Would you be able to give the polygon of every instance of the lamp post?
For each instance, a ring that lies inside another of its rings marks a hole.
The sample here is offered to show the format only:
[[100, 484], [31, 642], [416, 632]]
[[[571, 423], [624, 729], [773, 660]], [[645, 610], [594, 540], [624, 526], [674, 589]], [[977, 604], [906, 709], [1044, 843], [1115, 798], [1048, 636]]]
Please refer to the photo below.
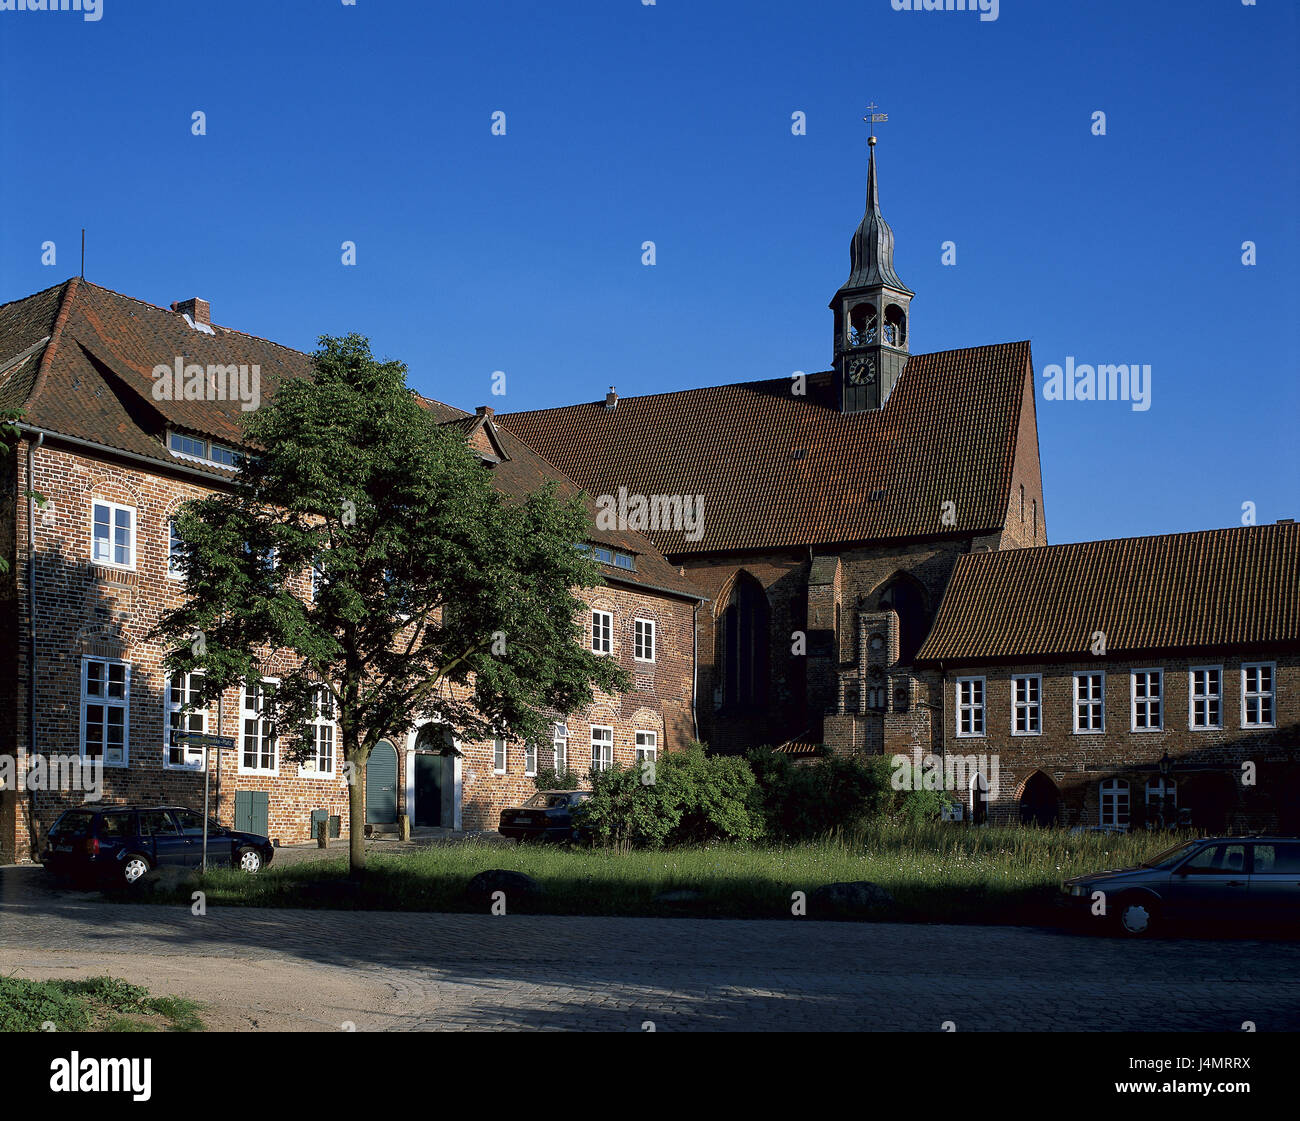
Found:
[[1161, 776], [1161, 827], [1169, 828], [1169, 809], [1171, 777], [1174, 765], [1166, 749], [1158, 762], [1158, 769]]

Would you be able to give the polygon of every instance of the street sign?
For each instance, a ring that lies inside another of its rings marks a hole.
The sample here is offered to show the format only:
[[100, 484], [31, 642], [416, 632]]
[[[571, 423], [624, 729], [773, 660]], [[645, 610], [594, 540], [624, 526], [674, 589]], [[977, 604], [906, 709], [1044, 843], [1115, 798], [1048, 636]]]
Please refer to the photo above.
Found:
[[173, 730], [171, 734], [173, 746], [205, 747], [213, 749], [232, 749], [237, 745], [234, 737], [216, 735], [212, 734], [178, 730]]

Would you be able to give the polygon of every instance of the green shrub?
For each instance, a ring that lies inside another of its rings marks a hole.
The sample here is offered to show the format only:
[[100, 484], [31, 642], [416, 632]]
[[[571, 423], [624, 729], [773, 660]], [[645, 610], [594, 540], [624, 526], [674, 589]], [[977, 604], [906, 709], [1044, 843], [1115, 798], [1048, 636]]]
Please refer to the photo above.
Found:
[[737, 756], [709, 755], [703, 743], [693, 742], [683, 751], [666, 754], [658, 763], [656, 781], [666, 786], [679, 807], [680, 819], [670, 838], [672, 844], [697, 844], [718, 840], [741, 841], [758, 839], [764, 832], [761, 795], [752, 770], [746, 760]]
[[580, 776], [578, 772], [569, 769], [557, 770], [552, 767], [545, 767], [539, 769], [535, 777], [535, 786], [538, 791], [555, 790], [574, 790], [580, 786]]
[[643, 783], [642, 768], [616, 765], [608, 769], [590, 772], [592, 795], [575, 812], [575, 822], [590, 830], [594, 841], [601, 845], [622, 850], [633, 848], [657, 848], [662, 846], [680, 819], [680, 806], [667, 783]]
[[796, 764], [786, 755], [766, 746], [752, 750], [747, 756], [761, 792], [762, 811], [767, 835], [777, 841], [803, 841], [859, 827], [868, 820], [890, 810], [893, 799], [888, 761], [881, 756], [865, 760], [847, 756], [829, 756], [808, 764]]

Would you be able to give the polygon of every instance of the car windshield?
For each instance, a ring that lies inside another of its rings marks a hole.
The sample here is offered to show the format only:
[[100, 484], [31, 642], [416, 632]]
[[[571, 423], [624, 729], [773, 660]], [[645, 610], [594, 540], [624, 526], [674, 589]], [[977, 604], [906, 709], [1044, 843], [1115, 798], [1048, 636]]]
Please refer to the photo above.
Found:
[[1141, 863], [1140, 867], [1155, 869], [1164, 869], [1169, 868], [1189, 854], [1198, 846], [1199, 842], [1193, 841], [1180, 843], [1165, 850], [1148, 860]]
[[549, 792], [539, 792], [530, 798], [524, 805], [530, 808], [549, 808], [566, 804], [564, 796]]

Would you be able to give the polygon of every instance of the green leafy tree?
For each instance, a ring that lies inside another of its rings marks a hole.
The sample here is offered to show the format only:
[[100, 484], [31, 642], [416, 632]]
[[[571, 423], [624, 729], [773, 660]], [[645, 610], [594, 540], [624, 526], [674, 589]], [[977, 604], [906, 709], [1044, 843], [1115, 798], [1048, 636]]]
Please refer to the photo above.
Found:
[[[333, 707], [350, 795], [350, 866], [355, 879], [363, 873], [364, 765], [374, 744], [406, 734], [426, 712], [469, 741], [499, 735], [539, 739], [547, 724], [546, 710], [568, 713], [591, 702], [593, 685], [607, 692], [627, 689], [627, 675], [613, 660], [592, 654], [580, 641], [578, 588], [602, 583], [596, 565], [574, 546], [588, 536], [588, 517], [580, 499], [561, 500], [552, 487], [509, 500], [493, 487], [491, 470], [470, 450], [457, 426], [443, 426], [406, 386], [404, 364], [374, 359], [365, 337], [322, 337], [313, 380], [286, 380], [271, 400], [249, 416], [233, 491], [190, 502], [176, 518], [188, 602], [164, 617], [156, 632], [175, 647], [165, 660], [168, 671], [203, 672], [202, 704], [228, 687], [259, 679], [272, 653], [288, 652], [296, 668], [278, 670], [279, 684], [266, 701], [288, 759], [309, 757], [310, 722], [322, 703]], [[303, 593], [314, 569], [315, 594]]]

